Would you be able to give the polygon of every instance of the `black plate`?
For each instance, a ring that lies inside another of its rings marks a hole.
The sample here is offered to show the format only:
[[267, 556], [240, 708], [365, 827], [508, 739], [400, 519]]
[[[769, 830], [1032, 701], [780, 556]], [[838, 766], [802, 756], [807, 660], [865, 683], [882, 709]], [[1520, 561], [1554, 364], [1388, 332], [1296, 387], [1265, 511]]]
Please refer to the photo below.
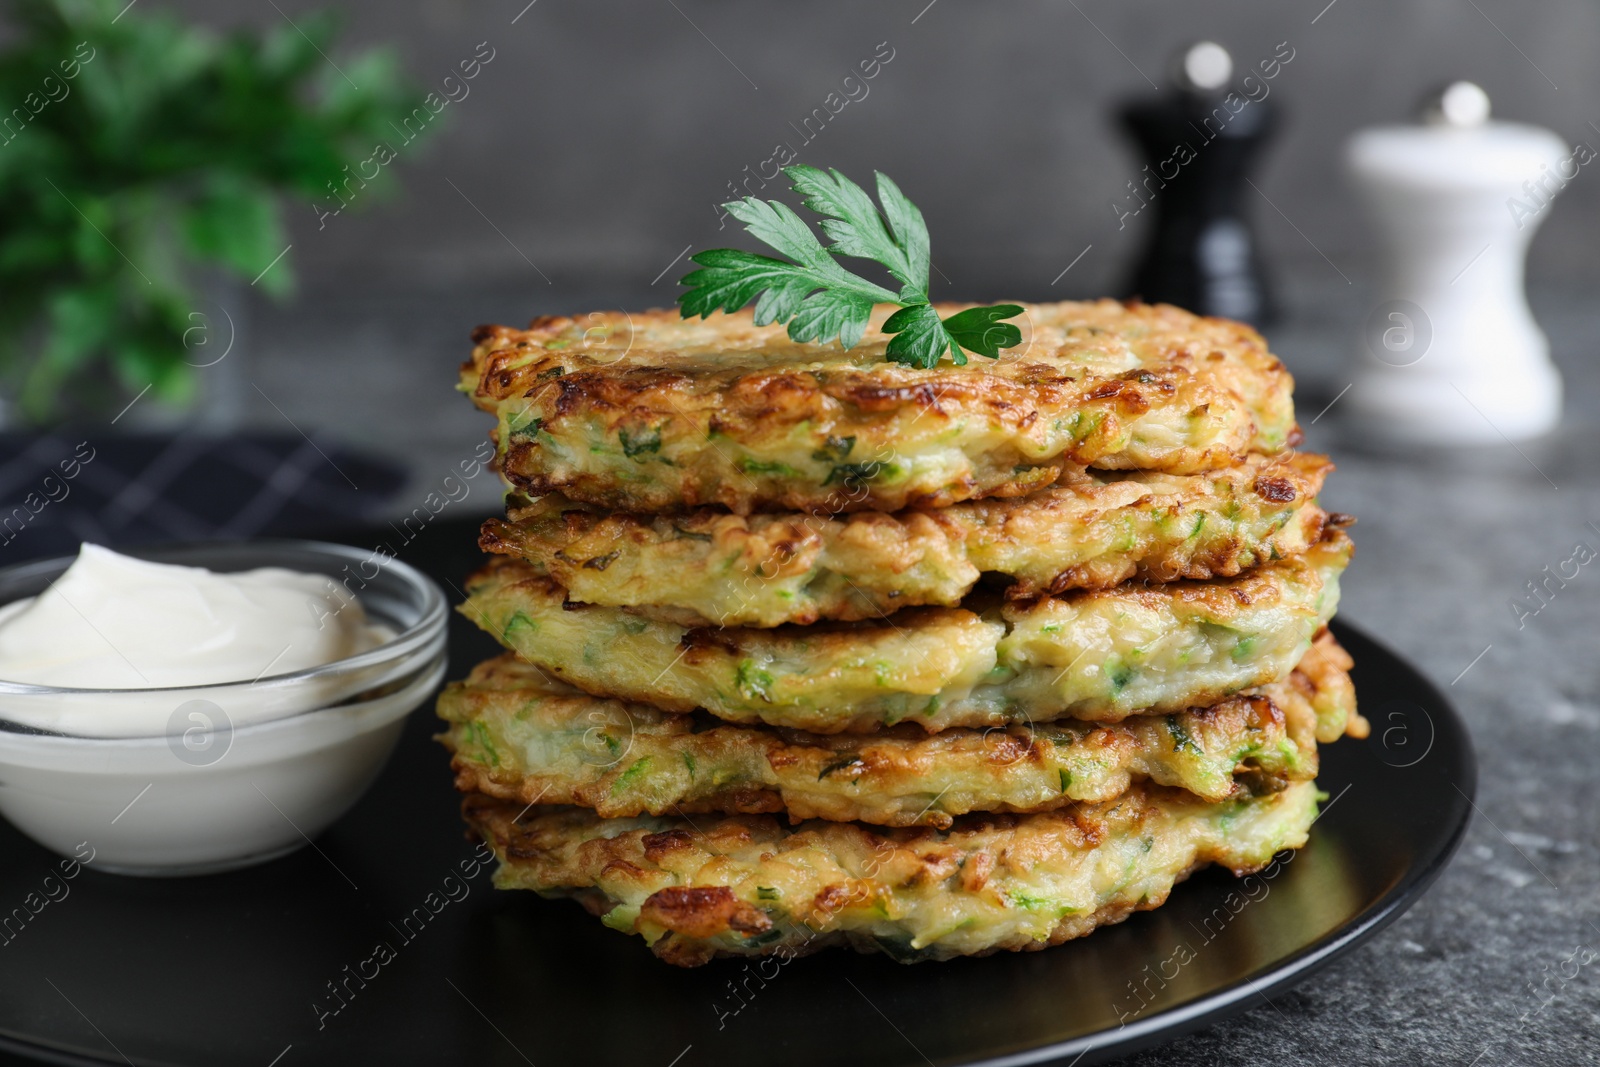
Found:
[[[1252, 1006], [1362, 942], [1403, 913], [1440, 872], [1464, 833], [1475, 788], [1475, 763], [1466, 730], [1444, 697], [1415, 670], [1350, 626], [1339, 625], [1374, 736], [1326, 749], [1321, 783], [1330, 796], [1308, 846], [1270, 878], [1203, 872], [1176, 890], [1167, 906], [1050, 951], [906, 966], [882, 958], [835, 953], [761, 967], [731, 960], [684, 972], [655, 961], [640, 940], [607, 930], [572, 903], [491, 890], [486, 872], [465, 883], [448, 881], [473, 850], [463, 836], [444, 752], [428, 741], [434, 727], [426, 708], [414, 717], [390, 768], [355, 810], [309, 848], [258, 869], [193, 879], [147, 880], [84, 872], [51, 900], [42, 894], [55, 857], [1, 824], [0, 919], [13, 915], [0, 938], [0, 1047], [60, 1062], [210, 1065], [441, 1063], [694, 1067], [706, 1064], [1024, 1064], [1083, 1055], [1081, 1065], [1127, 1053]], [[403, 553], [410, 562], [459, 584], [471, 535], [451, 522], [451, 546], [430, 552], [423, 541]], [[453, 674], [460, 675], [490, 647], [464, 623], [453, 634]], [[370, 963], [380, 942], [393, 951], [387, 963]]]

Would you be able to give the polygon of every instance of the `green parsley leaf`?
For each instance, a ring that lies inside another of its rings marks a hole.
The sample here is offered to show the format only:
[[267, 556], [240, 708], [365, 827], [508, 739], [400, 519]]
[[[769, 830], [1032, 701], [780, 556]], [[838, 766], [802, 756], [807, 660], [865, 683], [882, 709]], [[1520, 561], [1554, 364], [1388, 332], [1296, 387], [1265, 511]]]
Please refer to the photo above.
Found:
[[954, 343], [961, 347], [990, 358], [998, 358], [1000, 349], [1018, 346], [1022, 340], [1021, 330], [1017, 325], [1000, 321], [1022, 314], [1024, 309], [1019, 305], [1003, 304], [994, 306], [970, 308], [944, 319], [942, 324]]
[[[883, 332], [895, 335], [887, 347], [887, 360], [931, 369], [948, 353], [957, 366], [967, 363], [966, 351], [997, 359], [1000, 349], [1021, 344], [1021, 329], [1003, 320], [1022, 314], [1022, 307], [1010, 304], [972, 308], [941, 320], [929, 297], [932, 254], [923, 215], [886, 175], [875, 173], [880, 210], [868, 193], [838, 171], [798, 165], [784, 168], [805, 207], [825, 217], [819, 226], [832, 243], [825, 247], [796, 213], [780, 202], [748, 197], [723, 205], [753, 235], [789, 260], [729, 249], [706, 250], [690, 258], [700, 267], [680, 280], [689, 289], [678, 297], [682, 317], [705, 316], [717, 310], [734, 311], [755, 300], [755, 324], [787, 323], [789, 336], [798, 343], [839, 339], [847, 350], [860, 341], [876, 303], [895, 303], [901, 306], [883, 325]], [[878, 261], [901, 286], [897, 293], [855, 275], [835, 262], [838, 255]]]
[[820, 226], [833, 243], [830, 253], [874, 260], [884, 265], [903, 287], [897, 299], [904, 304], [927, 303], [931, 264], [928, 233], [920, 212], [883, 173], [876, 173], [879, 198], [890, 218], [888, 227], [865, 191], [837, 171], [826, 173], [812, 167], [796, 166], [785, 172], [794, 182], [794, 189], [804, 195], [803, 206], [826, 217]]
[[[889, 360], [923, 368], [930, 368], [936, 365], [952, 345], [938, 314], [931, 304], [921, 303], [900, 308], [882, 326], [885, 333], [895, 334], [888, 344], [886, 354]], [[957, 365], [967, 364], [966, 355], [957, 347], [952, 358]]]

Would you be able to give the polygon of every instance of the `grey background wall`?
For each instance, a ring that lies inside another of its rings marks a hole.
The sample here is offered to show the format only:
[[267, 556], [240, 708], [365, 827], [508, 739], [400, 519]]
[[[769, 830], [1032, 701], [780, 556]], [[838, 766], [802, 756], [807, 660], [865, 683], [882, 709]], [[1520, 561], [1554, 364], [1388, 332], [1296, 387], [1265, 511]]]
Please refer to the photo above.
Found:
[[[721, 0], [454, 0], [351, 0], [342, 4], [348, 43], [394, 42], [413, 76], [433, 86], [485, 41], [495, 56], [433, 137], [401, 149], [402, 197], [331, 218], [319, 233], [312, 204], [294, 205], [295, 254], [312, 285], [508, 284], [643, 291], [682, 248], [720, 242], [714, 205], [748, 164], [754, 170], [783, 141], [798, 147], [801, 160], [864, 175], [875, 167], [893, 174], [927, 213], [948, 292], [977, 297], [1099, 294], [1115, 283], [1147, 215], [1120, 230], [1110, 203], [1139, 169], [1112, 124], [1114, 103], [1168, 81], [1168, 58], [1186, 40], [1208, 36], [1226, 45], [1244, 67], [1287, 41], [1295, 56], [1270, 85], [1288, 120], [1257, 181], [1275, 205], [1255, 204], [1264, 242], [1280, 272], [1344, 284], [1317, 249], [1356, 283], [1369, 271], [1368, 239], [1338, 164], [1341, 143], [1358, 126], [1405, 118], [1428, 87], [1461, 76], [1486, 86], [1501, 116], [1548, 125], [1570, 141], [1600, 141], [1600, 8], [1589, 0], [1335, 0], [1174, 2], [906, 0], [733, 3]], [[1600, 258], [1589, 254], [1600, 213], [1600, 179], [1584, 172], [1566, 192], [1533, 249], [1533, 276], [1541, 281], [1588, 283], [1600, 269]], [[806, 145], [795, 129], [883, 41], [894, 58]], [[282, 22], [271, 4], [190, 0], [179, 8], [217, 26]], [[1050, 281], [1090, 243], [1094, 249], [1053, 289]], [[278, 0], [289, 17], [313, 9], [303, 0]]]

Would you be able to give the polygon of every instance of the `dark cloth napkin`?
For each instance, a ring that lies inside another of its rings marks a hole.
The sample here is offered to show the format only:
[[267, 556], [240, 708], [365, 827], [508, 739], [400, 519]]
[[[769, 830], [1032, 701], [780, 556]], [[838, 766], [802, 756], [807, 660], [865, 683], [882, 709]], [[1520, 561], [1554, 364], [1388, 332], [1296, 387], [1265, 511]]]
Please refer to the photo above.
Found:
[[319, 437], [268, 433], [219, 434], [203, 432], [106, 434], [103, 430], [75, 432], [69, 428], [42, 434], [0, 433], [0, 566], [35, 557], [73, 554], [82, 540], [120, 547], [171, 541], [225, 540], [298, 535], [375, 521], [406, 483], [405, 467]]

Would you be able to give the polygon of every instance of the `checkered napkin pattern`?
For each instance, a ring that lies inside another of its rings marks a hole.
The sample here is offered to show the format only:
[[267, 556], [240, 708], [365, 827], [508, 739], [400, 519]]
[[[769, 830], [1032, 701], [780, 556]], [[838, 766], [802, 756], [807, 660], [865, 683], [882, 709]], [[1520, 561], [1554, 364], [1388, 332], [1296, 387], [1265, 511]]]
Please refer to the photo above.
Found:
[[255, 433], [221, 435], [203, 432], [120, 434], [65, 430], [40, 435], [0, 434], [0, 563], [74, 552], [82, 540], [121, 547], [169, 541], [223, 540], [293, 535], [376, 520], [407, 481], [403, 467], [314, 436]]

